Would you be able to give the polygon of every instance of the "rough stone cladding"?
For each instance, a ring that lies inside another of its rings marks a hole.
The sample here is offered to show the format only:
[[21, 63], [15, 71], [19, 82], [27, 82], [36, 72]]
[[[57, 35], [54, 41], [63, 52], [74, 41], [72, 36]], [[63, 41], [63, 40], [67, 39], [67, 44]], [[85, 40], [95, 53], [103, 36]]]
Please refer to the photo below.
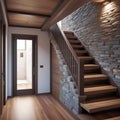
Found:
[[62, 20], [62, 29], [66, 31], [73, 31], [86, 48], [90, 53], [96, 60], [107, 73], [118, 86], [120, 87], [120, 0], [113, 0], [110, 2], [100, 3], [96, 3], [90, 2], [85, 4], [77, 10], [70, 15], [66, 17], [66, 18]]
[[59, 62], [60, 74], [60, 91], [59, 100], [71, 111], [76, 115], [78, 115], [80, 107], [79, 109], [79, 97], [76, 91], [75, 85], [76, 87], [76, 85], [70, 73], [66, 63], [60, 50], [59, 47], [55, 41], [53, 37], [52, 36], [51, 42], [55, 50], [58, 57]]

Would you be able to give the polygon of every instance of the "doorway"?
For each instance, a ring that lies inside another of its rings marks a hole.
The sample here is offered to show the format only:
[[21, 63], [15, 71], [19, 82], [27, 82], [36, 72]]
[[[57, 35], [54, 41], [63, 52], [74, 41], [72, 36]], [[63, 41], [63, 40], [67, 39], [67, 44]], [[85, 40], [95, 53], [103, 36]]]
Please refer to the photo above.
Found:
[[26, 95], [37, 94], [37, 36], [31, 35], [26, 35], [14, 34], [12, 35], [13, 45], [12, 43], [13, 47], [13, 65], [13, 94], [14, 96], [19, 95]]

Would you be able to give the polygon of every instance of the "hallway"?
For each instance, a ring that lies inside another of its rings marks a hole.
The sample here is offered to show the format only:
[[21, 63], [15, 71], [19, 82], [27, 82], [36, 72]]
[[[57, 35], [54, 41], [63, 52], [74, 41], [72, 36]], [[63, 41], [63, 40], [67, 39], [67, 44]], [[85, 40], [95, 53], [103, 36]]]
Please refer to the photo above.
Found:
[[43, 95], [39, 96], [20, 96], [12, 98], [9, 99], [6, 106], [4, 108], [3, 113], [1, 117], [1, 120], [75, 120], [59, 103], [50, 95]]

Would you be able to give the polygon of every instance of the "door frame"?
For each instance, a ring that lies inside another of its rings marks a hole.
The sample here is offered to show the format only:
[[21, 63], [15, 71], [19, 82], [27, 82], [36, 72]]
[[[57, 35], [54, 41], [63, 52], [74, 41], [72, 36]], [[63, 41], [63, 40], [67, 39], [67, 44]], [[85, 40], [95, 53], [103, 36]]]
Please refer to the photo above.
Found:
[[6, 26], [7, 25], [3, 24], [3, 73], [4, 87], [4, 93], [3, 91], [4, 96], [3, 101], [5, 106], [6, 102]]
[[3, 59], [3, 41], [2, 37], [3, 39], [2, 32], [2, 21], [0, 18], [0, 114], [1, 116], [3, 105], [3, 97], [4, 99], [3, 92], [3, 63], [2, 65]]
[[[13, 73], [12, 76], [13, 80], [12, 82], [13, 88], [12, 86], [13, 90], [13, 96], [20, 95], [26, 95], [37, 94], [38, 86], [37, 88], [38, 78], [38, 68], [37, 70], [38, 62], [38, 51], [37, 47], [38, 39], [37, 35], [33, 35], [19, 34], [12, 34], [12, 69]], [[21, 39], [30, 40], [34, 41], [31, 43], [33, 44], [32, 47], [33, 45], [32, 50], [32, 81], [35, 81], [33, 82], [32, 83], [32, 91], [31, 89], [25, 90], [17, 90], [17, 71], [16, 73], [17, 69], [17, 39]]]
[[3, 15], [4, 17], [2, 7], [0, 2], [0, 115], [2, 112], [3, 106], [5, 105], [6, 101], [6, 81], [5, 77], [6, 71], [5, 72], [6, 62], [5, 60], [6, 56], [5, 57], [6, 53], [5, 55], [6, 47], [6, 28], [5, 30], [6, 25], [5, 21]]

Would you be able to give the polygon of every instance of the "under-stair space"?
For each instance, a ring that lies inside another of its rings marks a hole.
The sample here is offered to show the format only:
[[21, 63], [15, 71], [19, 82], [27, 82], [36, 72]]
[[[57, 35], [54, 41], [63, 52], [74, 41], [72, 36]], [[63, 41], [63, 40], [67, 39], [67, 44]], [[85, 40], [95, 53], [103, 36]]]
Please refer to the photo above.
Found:
[[110, 81], [108, 76], [102, 72], [102, 71], [99, 64], [98, 66], [98, 62], [97, 64], [94, 59], [89, 53], [82, 43], [77, 38], [74, 34], [73, 32], [65, 31], [64, 33], [67, 39], [74, 50], [77, 56], [80, 61], [84, 61], [84, 95], [86, 96], [86, 100], [85, 101], [80, 103], [80, 105], [86, 112], [91, 113], [95, 113], [99, 112], [113, 109], [120, 108], [120, 99], [118, 95], [118, 89], [116, 86], [112, 85]]

